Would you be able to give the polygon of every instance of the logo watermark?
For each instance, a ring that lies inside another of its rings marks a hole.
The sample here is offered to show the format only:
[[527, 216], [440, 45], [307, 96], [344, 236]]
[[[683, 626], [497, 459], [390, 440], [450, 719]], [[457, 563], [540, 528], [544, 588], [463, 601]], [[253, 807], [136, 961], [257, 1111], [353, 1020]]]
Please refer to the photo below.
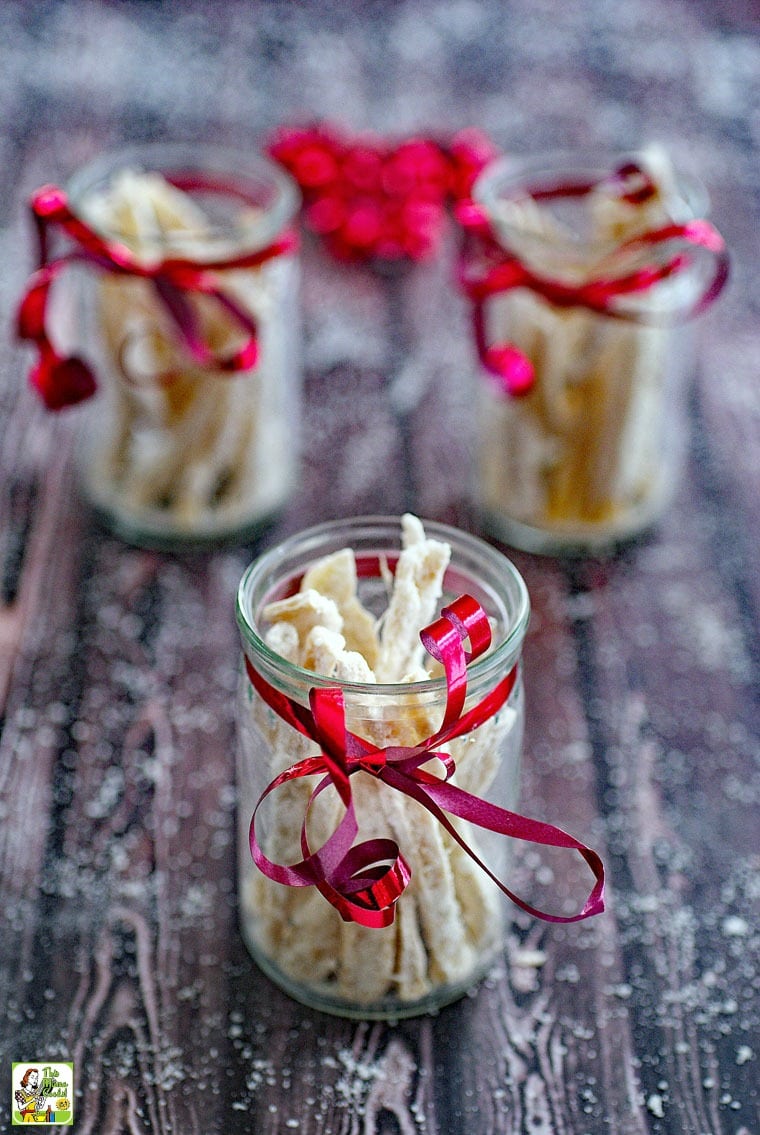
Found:
[[40, 1125], [74, 1125], [74, 1075], [72, 1062], [29, 1061], [12, 1063], [11, 1092], [11, 1125], [31, 1124]]

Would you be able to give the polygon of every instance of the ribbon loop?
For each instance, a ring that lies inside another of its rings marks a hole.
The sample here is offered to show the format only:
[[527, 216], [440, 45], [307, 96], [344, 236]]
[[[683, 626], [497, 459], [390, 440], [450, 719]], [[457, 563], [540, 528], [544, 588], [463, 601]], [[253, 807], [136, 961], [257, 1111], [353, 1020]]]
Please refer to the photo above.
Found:
[[[443, 609], [440, 618], [419, 633], [427, 652], [442, 664], [446, 677], [446, 705], [442, 724], [436, 733], [414, 746], [389, 746], [382, 749], [347, 729], [343, 693], [339, 687], [311, 688], [308, 709], [271, 687], [246, 656], [245, 665], [250, 682], [267, 705], [290, 726], [316, 743], [320, 752], [287, 768], [264, 789], [252, 813], [249, 835], [251, 855], [258, 869], [271, 880], [291, 886], [314, 885], [343, 918], [371, 928], [391, 925], [397, 903], [411, 879], [411, 870], [401, 850], [393, 839], [372, 839], [354, 844], [359, 829], [350, 778], [361, 771], [422, 805], [435, 817], [448, 834], [515, 904], [535, 917], [554, 922], [575, 922], [604, 910], [604, 865], [596, 852], [557, 827], [509, 811], [460, 789], [453, 781], [456, 763], [440, 746], [477, 728], [496, 715], [509, 699], [517, 680], [517, 665], [481, 700], [464, 713], [467, 689], [467, 666], [490, 647], [491, 631], [487, 614], [474, 598], [465, 594]], [[448, 815], [511, 838], [577, 851], [589, 866], [595, 882], [580, 912], [569, 916], [557, 916], [540, 911], [515, 895], [471, 849]], [[301, 861], [290, 866], [274, 863], [264, 854], [256, 834], [256, 818], [263, 801], [283, 784], [314, 775], [322, 776], [311, 793], [300, 828]], [[310, 809], [319, 795], [330, 787], [336, 789], [345, 811], [335, 830], [317, 851], [311, 851], [307, 831]], [[424, 767], [435, 757], [443, 763], [443, 777]]]

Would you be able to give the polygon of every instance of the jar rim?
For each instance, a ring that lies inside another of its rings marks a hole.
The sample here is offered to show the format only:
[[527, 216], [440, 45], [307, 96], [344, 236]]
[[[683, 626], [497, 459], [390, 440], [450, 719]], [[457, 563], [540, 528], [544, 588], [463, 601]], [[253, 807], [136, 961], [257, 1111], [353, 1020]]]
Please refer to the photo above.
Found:
[[[291, 176], [274, 161], [255, 150], [241, 152], [225, 145], [208, 143], [171, 143], [149, 142], [130, 144], [102, 153], [71, 174], [66, 186], [71, 206], [76, 213], [86, 213], [88, 198], [107, 187], [115, 175], [126, 170], [147, 173], [155, 172], [172, 176], [215, 175], [226, 180], [230, 186], [229, 196], [259, 207], [255, 215], [240, 214], [230, 221], [210, 220], [208, 227], [208, 243], [233, 241], [241, 249], [255, 251], [269, 244], [292, 220], [300, 205], [300, 191]], [[101, 224], [92, 223], [104, 237], [120, 239], [122, 234], [113, 229], [105, 231]]]
[[[646, 155], [644, 150], [630, 151], [588, 147], [575, 149], [563, 148], [528, 154], [503, 155], [490, 162], [476, 178], [472, 191], [473, 200], [482, 207], [493, 222], [497, 213], [500, 200], [513, 196], [522, 187], [530, 197], [530, 188], [545, 187], [559, 181], [572, 185], [608, 177], [626, 163], [639, 162]], [[710, 207], [709, 194], [705, 185], [697, 175], [673, 164], [671, 171], [674, 192], [673, 206], [686, 214], [685, 220], [706, 216]], [[499, 234], [525, 237], [525, 230], [500, 217], [497, 222]], [[530, 241], [537, 246], [557, 245], [556, 234], [547, 235], [530, 231]], [[600, 249], [614, 247], [614, 243], [589, 242], [589, 247]], [[567, 240], [568, 245], [577, 246], [573, 241]]]
[[[319, 674], [290, 662], [269, 647], [257, 629], [252, 600], [266, 580], [274, 581], [277, 573], [299, 551], [312, 556], [309, 564], [338, 549], [337, 538], [342, 532], [348, 540], [341, 545], [352, 547], [361, 539], [386, 540], [386, 550], [392, 550], [392, 540], [401, 547], [401, 517], [376, 515], [356, 517], [322, 523], [299, 532], [265, 552], [247, 567], [239, 583], [236, 598], [236, 618], [244, 650], [263, 662], [270, 675], [286, 683], [304, 687], [337, 688], [359, 697], [398, 699], [424, 694], [443, 695], [447, 689], [445, 676], [414, 682], [376, 683], [348, 681]], [[500, 581], [504, 592], [510, 591], [511, 606], [502, 598], [500, 605], [503, 613], [510, 616], [504, 637], [487, 652], [468, 665], [468, 680], [471, 686], [502, 677], [518, 657], [530, 618], [530, 599], [523, 577], [512, 562], [492, 545], [472, 534], [445, 524], [422, 519], [426, 537], [448, 542], [452, 549], [452, 567], [456, 558], [476, 557], [486, 565], [491, 574], [492, 584], [487, 590], [493, 593], [495, 580]], [[294, 578], [284, 571], [282, 579]], [[267, 596], [261, 594], [259, 606]]]

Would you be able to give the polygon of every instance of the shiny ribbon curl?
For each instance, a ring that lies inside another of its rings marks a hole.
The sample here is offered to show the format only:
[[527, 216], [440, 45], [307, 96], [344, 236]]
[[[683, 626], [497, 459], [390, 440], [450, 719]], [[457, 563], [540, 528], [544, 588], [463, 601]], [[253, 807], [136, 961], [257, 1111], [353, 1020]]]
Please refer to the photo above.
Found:
[[[271, 686], [245, 657], [246, 672], [254, 689], [282, 720], [321, 747], [319, 755], [299, 760], [272, 780], [258, 799], [250, 823], [249, 840], [252, 859], [260, 871], [273, 881], [292, 887], [315, 886], [344, 919], [372, 928], [388, 927], [394, 920], [396, 903], [411, 879], [411, 870], [395, 839], [371, 839], [354, 845], [359, 829], [351, 789], [350, 776], [361, 770], [419, 803], [435, 817], [447, 833], [520, 909], [535, 917], [554, 923], [573, 923], [604, 911], [604, 865], [597, 853], [558, 827], [503, 809], [450, 783], [456, 767], [451, 755], [438, 751], [438, 747], [477, 728], [497, 713], [507, 701], [517, 681], [517, 665], [480, 701], [464, 713], [467, 686], [467, 665], [487, 649], [492, 638], [486, 612], [470, 595], [463, 595], [442, 610], [440, 618], [419, 633], [424, 646], [444, 667], [447, 689], [446, 705], [442, 725], [433, 735], [415, 745], [380, 748], [347, 729], [341, 688], [311, 688], [308, 709]], [[567, 917], [545, 913], [516, 896], [474, 852], [449, 818], [449, 814], [501, 835], [579, 852], [594, 876], [594, 884], [581, 910]], [[265, 855], [256, 836], [256, 814], [266, 798], [284, 784], [317, 774], [322, 776], [307, 802], [300, 837], [302, 860], [294, 865], [277, 864]], [[308, 814], [317, 797], [332, 785], [346, 810], [336, 829], [319, 850], [311, 851], [307, 835]], [[435, 757], [444, 765], [442, 777], [420, 767]], [[472, 651], [463, 649], [468, 637]]]
[[[471, 200], [459, 203], [454, 212], [466, 235], [458, 269], [458, 285], [471, 301], [473, 329], [477, 351], [486, 372], [496, 380], [502, 391], [516, 398], [529, 392], [535, 380], [532, 364], [511, 342], [488, 344], [485, 323], [485, 303], [492, 296], [525, 287], [557, 308], [579, 307], [608, 317], [646, 324], [673, 323], [689, 320], [708, 308], [723, 289], [729, 274], [729, 258], [723, 238], [711, 223], [702, 219], [667, 224], [620, 242], [615, 258], [650, 247], [663, 257], [634, 271], [596, 277], [579, 284], [571, 284], [534, 272], [518, 256], [505, 250], [494, 234], [487, 212]], [[700, 248], [713, 256], [712, 273], [696, 297], [660, 318], [626, 308], [619, 301], [645, 292], [691, 266], [690, 248]], [[585, 196], [601, 184], [615, 185], [621, 199], [633, 204], [642, 204], [657, 191], [648, 174], [634, 162], [627, 162], [605, 179], [534, 188], [529, 195], [536, 200]], [[676, 243], [678, 250], [667, 256], [666, 247]]]
[[[199, 262], [184, 257], [168, 257], [149, 264], [140, 259], [122, 242], [104, 238], [75, 214], [64, 190], [51, 184], [37, 189], [29, 202], [38, 237], [40, 267], [31, 275], [17, 312], [17, 332], [19, 339], [31, 341], [38, 349], [38, 359], [30, 374], [30, 381], [51, 411], [81, 402], [94, 394], [98, 384], [91, 369], [79, 356], [64, 357], [53, 345], [46, 325], [51, 287], [69, 264], [79, 262], [108, 273], [141, 278], [151, 282], [191, 356], [200, 366], [227, 374], [250, 370], [258, 360], [257, 326], [254, 317], [219, 285], [216, 272], [257, 266], [296, 249], [299, 242], [295, 231], [285, 230], [275, 241], [257, 251]], [[247, 337], [234, 353], [218, 357], [202, 338], [197, 313], [187, 295], [194, 293], [206, 295], [225, 309]], [[170, 184], [188, 191], [201, 189], [251, 199], [231, 181], [196, 177], [169, 177]], [[52, 259], [49, 255], [49, 230], [53, 225], [60, 229], [75, 245], [71, 250]]]

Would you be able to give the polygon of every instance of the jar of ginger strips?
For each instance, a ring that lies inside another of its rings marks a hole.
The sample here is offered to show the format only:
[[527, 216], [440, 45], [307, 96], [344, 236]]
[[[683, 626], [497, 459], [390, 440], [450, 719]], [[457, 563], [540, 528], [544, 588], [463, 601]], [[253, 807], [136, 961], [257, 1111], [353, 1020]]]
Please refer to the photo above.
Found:
[[[85, 358], [65, 358], [52, 343], [39, 303], [22, 305], [21, 332], [40, 346], [40, 364], [31, 376], [49, 408], [58, 409], [97, 393], [86, 418], [80, 464], [85, 493], [107, 525], [131, 542], [160, 548], [204, 544], [254, 534], [282, 508], [293, 486], [297, 461], [299, 398], [296, 241], [289, 227], [299, 204], [296, 187], [278, 167], [258, 155], [200, 146], [145, 145], [102, 157], [76, 174], [64, 191], [47, 185], [34, 196], [32, 206], [42, 240], [42, 266], [32, 283], [43, 297], [66, 261], [80, 266], [78, 299], [70, 287], [59, 307], [58, 339], [82, 343]], [[68, 251], [54, 260], [49, 254], [51, 241], [67, 240]]]
[[[471, 535], [407, 515], [402, 518], [362, 518], [326, 524], [290, 539], [252, 564], [238, 587], [237, 616], [244, 652], [239, 721], [238, 809], [240, 822], [239, 891], [242, 932], [255, 961], [278, 984], [302, 1003], [343, 1016], [392, 1019], [431, 1011], [459, 997], [483, 976], [503, 949], [505, 924], [504, 896], [484, 866], [502, 880], [507, 873], [510, 840], [479, 824], [488, 802], [510, 810], [517, 802], [524, 707], [520, 660], [530, 603], [522, 577], [503, 555]], [[459, 792], [466, 806], [440, 794]], [[436, 814], [435, 803], [459, 813]]]
[[556, 154], [528, 159], [501, 159], [486, 169], [475, 184], [473, 206], [462, 212], [467, 235], [461, 282], [473, 301], [474, 332], [485, 375], [479, 390], [476, 496], [485, 530], [514, 546], [537, 552], [602, 552], [646, 530], [661, 517], [673, 495], [684, 447], [684, 386], [694, 361], [691, 318], [712, 302], [726, 280], [727, 260], [721, 236], [704, 219], [708, 201], [700, 183], [674, 170], [665, 152], [652, 148], [635, 155]]

